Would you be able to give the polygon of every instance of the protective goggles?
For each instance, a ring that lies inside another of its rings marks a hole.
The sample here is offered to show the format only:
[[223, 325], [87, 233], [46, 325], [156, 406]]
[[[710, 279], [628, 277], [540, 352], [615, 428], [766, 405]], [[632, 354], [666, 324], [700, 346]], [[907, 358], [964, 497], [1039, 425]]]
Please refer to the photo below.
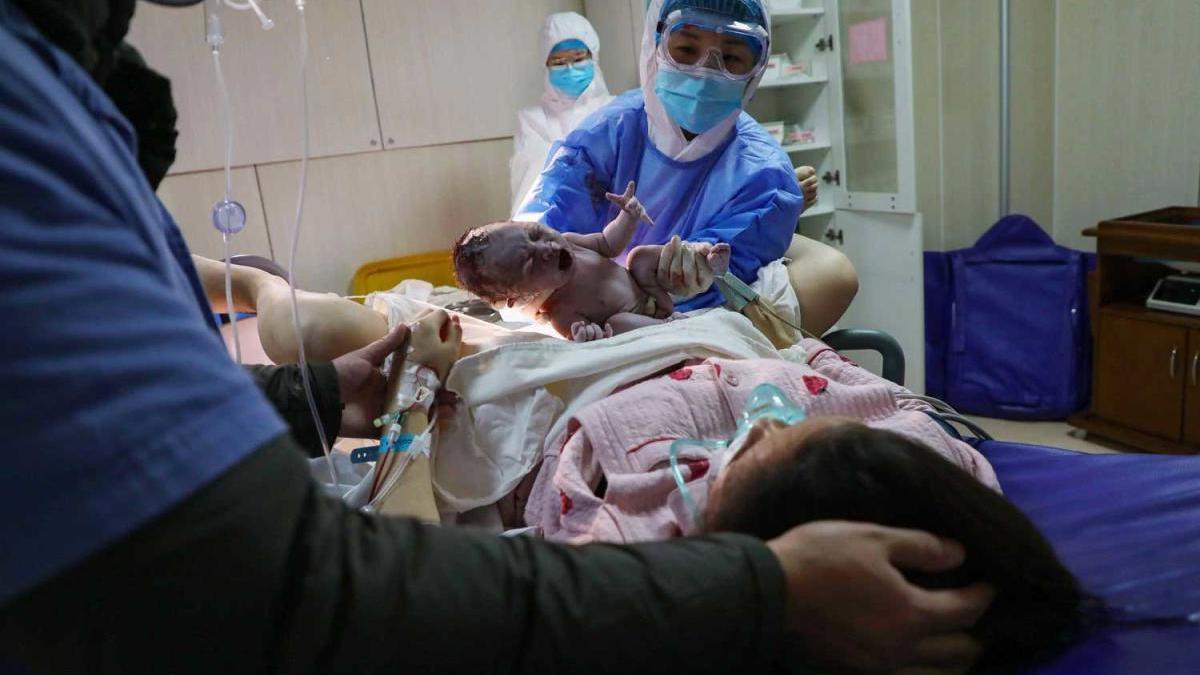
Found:
[[573, 61], [552, 63], [546, 67], [550, 71], [564, 71], [568, 69], [582, 69], [592, 63], [592, 59], [589, 55]]
[[725, 467], [748, 446], [746, 441], [753, 426], [765, 419], [773, 420], [785, 426], [798, 424], [807, 418], [806, 412], [798, 406], [779, 388], [769, 384], [760, 384], [753, 390], [741, 414], [738, 426], [731, 438], [727, 440], [680, 439], [672, 443], [669, 453], [669, 460], [671, 473], [694, 523], [699, 524], [702, 517], [701, 510], [691, 493], [681, 467], [687, 464], [680, 460], [681, 454], [696, 454], [690, 451], [698, 449], [715, 458], [705, 477], [712, 482]]
[[748, 80], [761, 72], [769, 58], [769, 35], [762, 26], [730, 20], [722, 15], [697, 10], [685, 9], [672, 12], [659, 23], [658, 30], [658, 55], [681, 72], [698, 74], [713, 73], [735, 80]]

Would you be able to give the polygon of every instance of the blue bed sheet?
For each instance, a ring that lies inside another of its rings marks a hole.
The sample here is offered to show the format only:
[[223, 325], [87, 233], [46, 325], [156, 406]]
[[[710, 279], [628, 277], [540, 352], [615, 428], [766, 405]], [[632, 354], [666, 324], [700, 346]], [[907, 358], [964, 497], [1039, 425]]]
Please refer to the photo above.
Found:
[[[1200, 458], [1156, 455], [1090, 455], [1037, 446], [989, 441], [978, 445], [981, 452], [992, 462], [1007, 496], [1039, 526], [1086, 588], [1113, 606], [1133, 606], [1140, 615], [1183, 616], [1200, 611]], [[1100, 630], [1052, 661], [1026, 670], [1028, 674], [1049, 675], [1084, 673], [1091, 675], [1200, 675], [1200, 624], [1179, 624], [1111, 626]]]

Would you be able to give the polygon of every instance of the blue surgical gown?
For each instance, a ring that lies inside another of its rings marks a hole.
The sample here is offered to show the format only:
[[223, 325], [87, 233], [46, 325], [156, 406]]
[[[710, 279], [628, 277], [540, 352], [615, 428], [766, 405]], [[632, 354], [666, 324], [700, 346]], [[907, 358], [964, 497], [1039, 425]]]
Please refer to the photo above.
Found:
[[137, 164], [134, 132], [108, 98], [71, 59], [44, 40], [7, 0], [0, 0], [0, 385], [0, 605], [136, 529], [226, 471], [260, 445], [285, 432], [284, 424], [246, 374], [232, 363], [215, 328], [181, 233], [155, 196]]
[[[744, 111], [726, 142], [701, 159], [683, 162], [672, 160], [656, 148], [649, 138], [642, 90], [631, 90], [590, 116], [561, 142], [555, 144], [539, 183], [519, 212], [537, 214], [541, 222], [562, 232], [597, 233], [616, 216], [617, 209], [603, 197], [606, 191], [622, 193], [630, 180], [637, 181], [637, 194], [656, 226], [641, 224], [630, 245], [666, 243], [674, 234], [689, 241], [730, 243], [732, 250], [731, 271], [745, 282], [753, 283], [762, 265], [782, 257], [788, 247], [804, 202], [788, 154]], [[678, 305], [681, 311], [718, 305], [724, 300], [715, 288]]]

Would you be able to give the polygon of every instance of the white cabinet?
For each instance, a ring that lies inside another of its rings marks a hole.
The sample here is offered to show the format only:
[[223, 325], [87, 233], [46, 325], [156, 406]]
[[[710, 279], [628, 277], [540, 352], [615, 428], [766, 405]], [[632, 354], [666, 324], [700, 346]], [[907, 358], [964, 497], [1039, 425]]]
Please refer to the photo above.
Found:
[[[274, 2], [266, 6], [276, 26], [265, 32], [251, 13], [220, 8], [226, 42], [221, 54], [224, 73], [232, 100], [235, 142], [234, 166], [242, 166], [298, 159], [301, 151], [302, 118], [298, 68], [299, 50], [299, 18], [292, 3]], [[311, 152], [316, 157], [369, 151], [382, 147], [359, 2], [310, 2], [306, 11], [310, 40], [309, 71]], [[127, 38], [152, 66], [171, 79], [179, 120], [178, 158], [172, 168], [173, 175], [218, 168], [224, 163], [222, 107], [212, 56], [205, 39], [205, 8], [199, 5], [185, 9], [163, 8], [140, 2]]]

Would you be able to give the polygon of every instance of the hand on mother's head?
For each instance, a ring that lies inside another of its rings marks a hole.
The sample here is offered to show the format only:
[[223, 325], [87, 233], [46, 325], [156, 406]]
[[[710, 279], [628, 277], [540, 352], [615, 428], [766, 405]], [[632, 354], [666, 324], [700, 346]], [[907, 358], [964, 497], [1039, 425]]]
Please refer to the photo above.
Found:
[[984, 583], [948, 590], [926, 590], [907, 581], [899, 568], [934, 573], [954, 569], [964, 562], [964, 551], [958, 544], [923, 532], [841, 521], [823, 521], [802, 525], [767, 543], [783, 568], [787, 589], [785, 624], [804, 662], [817, 668], [835, 666], [842, 672], [894, 672], [909, 668], [924, 673], [961, 673], [969, 669], [981, 651], [980, 642], [967, 632], [989, 607], [994, 590]]

